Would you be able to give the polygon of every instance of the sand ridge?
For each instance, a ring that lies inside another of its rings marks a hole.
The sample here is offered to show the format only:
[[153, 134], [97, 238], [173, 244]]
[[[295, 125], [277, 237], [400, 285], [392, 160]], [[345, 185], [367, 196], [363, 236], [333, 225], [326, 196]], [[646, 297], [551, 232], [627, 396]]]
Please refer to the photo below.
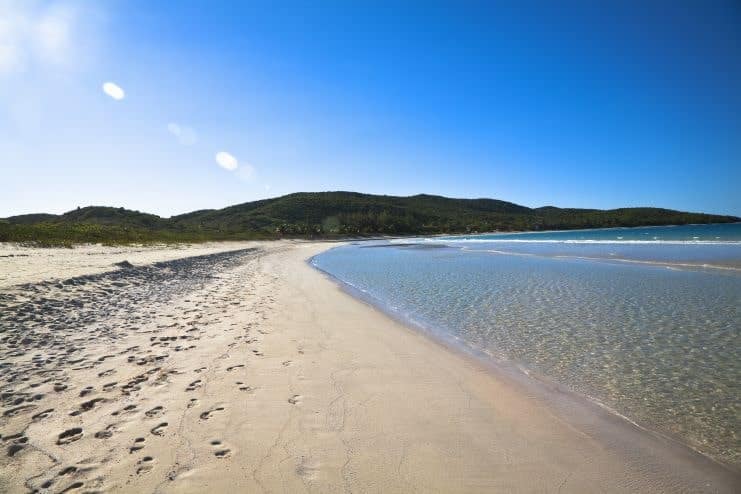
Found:
[[0, 242], [0, 289], [26, 283], [36, 283], [58, 279], [67, 279], [78, 276], [97, 274], [110, 271], [114, 264], [135, 259], [138, 265], [144, 265], [182, 258], [240, 249], [258, 245], [258, 242], [228, 242], [209, 242], [194, 244], [166, 244], [122, 246], [80, 245], [73, 248], [30, 248], [17, 244]]

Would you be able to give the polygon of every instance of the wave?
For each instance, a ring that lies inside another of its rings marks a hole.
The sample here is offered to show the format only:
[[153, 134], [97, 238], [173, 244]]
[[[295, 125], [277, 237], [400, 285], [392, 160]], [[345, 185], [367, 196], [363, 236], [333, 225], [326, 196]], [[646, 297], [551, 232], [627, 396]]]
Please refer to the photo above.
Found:
[[508, 238], [482, 237], [476, 238], [466, 237], [435, 236], [431, 237], [417, 237], [388, 239], [389, 244], [411, 244], [418, 243], [448, 244], [471, 243], [475, 244], [498, 243], [571, 244], [604, 245], [706, 245], [741, 246], [741, 240], [731, 239], [724, 240], [720, 238], [710, 239], [701, 239], [697, 237], [690, 239], [663, 239], [656, 237], [649, 239], [627, 239], [620, 237], [613, 239], [580, 239], [542, 238]]
[[[466, 243], [528, 243], [561, 244], [618, 245], [718, 245], [731, 246], [736, 245], [741, 246], [741, 241], [731, 240], [650, 240], [586, 239], [471, 239], [431, 238], [424, 240], [435, 242], [440, 242], [449, 244]], [[396, 243], [405, 243], [398, 238]], [[416, 242], [421, 241], [417, 238]]]
[[543, 257], [559, 259], [568, 259], [611, 262], [629, 263], [656, 266], [666, 267], [670, 269], [706, 269], [723, 270], [737, 272], [741, 272], [741, 267], [718, 264], [712, 264], [700, 262], [695, 263], [689, 262], [677, 262], [657, 260], [646, 260], [612, 257], [583, 256], [569, 255], [548, 255], [497, 250], [488, 249], [486, 250], [474, 250], [462, 248], [461, 251], [470, 253], [483, 252], [495, 254], [539, 257]]

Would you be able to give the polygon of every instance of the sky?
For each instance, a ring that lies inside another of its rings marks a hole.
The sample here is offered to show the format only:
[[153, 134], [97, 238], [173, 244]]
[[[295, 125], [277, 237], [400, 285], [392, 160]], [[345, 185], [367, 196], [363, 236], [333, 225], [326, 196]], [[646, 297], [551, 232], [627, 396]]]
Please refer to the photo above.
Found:
[[342, 1], [280, 2], [152, 1], [0, 0], [0, 217], [35, 212], [61, 213], [85, 205], [120, 206], [167, 216], [205, 208], [214, 208], [301, 191], [348, 190], [389, 195], [437, 194], [452, 197], [493, 197], [533, 207], [545, 206], [604, 208], [652, 206], [741, 216], [741, 4], [734, 0], [695, 1], [424, 2]]

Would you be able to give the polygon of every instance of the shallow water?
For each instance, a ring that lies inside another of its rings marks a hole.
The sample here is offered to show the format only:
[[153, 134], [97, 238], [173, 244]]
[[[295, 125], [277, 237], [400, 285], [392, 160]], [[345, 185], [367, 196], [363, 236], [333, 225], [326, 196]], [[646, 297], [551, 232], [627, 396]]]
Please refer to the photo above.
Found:
[[674, 241], [624, 242], [626, 236], [644, 236], [642, 229], [609, 233], [623, 239], [606, 240], [604, 230], [579, 232], [581, 239], [564, 239], [561, 232], [501, 236], [453, 237], [358, 244], [333, 249], [314, 258], [311, 263], [363, 293], [369, 299], [406, 320], [492, 356], [511, 361], [557, 381], [574, 390], [594, 398], [640, 424], [666, 432], [723, 461], [737, 465], [741, 464], [741, 444], [738, 437], [741, 412], [741, 279], [741, 241], [730, 237], [738, 233], [741, 240], [741, 225], [707, 229], [721, 239], [686, 241], [681, 236], [694, 237], [697, 227], [673, 227]]

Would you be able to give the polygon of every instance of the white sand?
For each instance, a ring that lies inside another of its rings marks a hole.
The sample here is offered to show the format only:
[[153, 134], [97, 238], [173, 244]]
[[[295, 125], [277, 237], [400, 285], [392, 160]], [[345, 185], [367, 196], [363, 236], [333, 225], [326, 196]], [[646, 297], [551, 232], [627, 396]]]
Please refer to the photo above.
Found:
[[247, 242], [212, 242], [197, 244], [165, 245], [133, 247], [129, 246], [105, 247], [98, 245], [86, 245], [78, 246], [73, 249], [63, 248], [26, 248], [16, 244], [0, 242], [0, 289], [23, 283], [27, 283], [99, 273], [110, 270], [114, 263], [135, 259], [138, 264], [147, 264], [175, 259], [187, 256], [202, 255], [236, 249], [255, 244]]
[[[0, 258], [0, 310], [3, 407], [0, 423], [2, 445], [14, 454], [0, 456], [0, 492], [60, 491], [73, 486], [82, 491], [151, 492], [620, 492], [733, 491], [736, 474], [718, 475], [717, 470], [684, 454], [669, 455], [660, 443], [635, 444], [642, 453], [631, 456], [617, 440], [613, 445], [587, 425], [581, 426], [515, 383], [401, 325], [351, 297], [304, 261], [329, 246], [321, 243], [276, 242], [195, 246], [172, 249], [133, 249], [15, 250], [29, 257]], [[260, 250], [105, 274], [113, 263], [126, 259], [136, 267], [164, 260], [257, 246]], [[63, 280], [84, 274], [96, 274], [76, 283], [9, 286], [49, 279]]]

